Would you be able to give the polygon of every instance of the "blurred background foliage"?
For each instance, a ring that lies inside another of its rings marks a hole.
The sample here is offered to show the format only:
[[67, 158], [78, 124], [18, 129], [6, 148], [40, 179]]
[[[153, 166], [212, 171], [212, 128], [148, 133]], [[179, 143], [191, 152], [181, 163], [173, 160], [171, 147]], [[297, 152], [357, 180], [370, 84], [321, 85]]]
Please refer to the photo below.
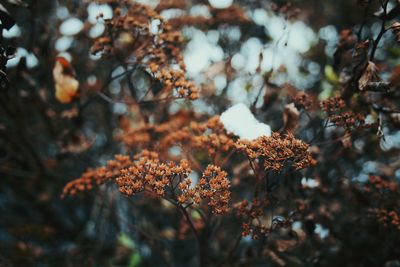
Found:
[[[114, 78], [123, 73], [123, 58], [103, 57], [90, 53], [91, 46], [104, 30], [103, 20], [95, 17], [101, 12], [107, 17], [112, 15], [112, 8], [105, 2], [70, 0], [48, 1], [26, 0], [0, 2], [17, 24], [9, 30], [4, 30], [0, 45], [15, 47], [15, 55], [7, 61], [5, 71], [9, 82], [0, 92], [0, 266], [196, 266], [193, 257], [195, 248], [190, 239], [176, 240], [179, 215], [161, 200], [125, 199], [112, 187], [102, 187], [94, 192], [72, 199], [60, 199], [63, 186], [89, 167], [102, 165], [116, 153], [126, 151], [114, 137], [121, 131], [121, 119], [125, 117], [137, 118], [138, 109], [118, 101], [109, 101], [95, 93], [104, 89], [112, 99], [122, 99], [129, 79], [144, 92], [151, 82], [144, 72], [134, 72], [128, 77]], [[284, 1], [235, 0], [234, 5], [240, 7], [243, 17], [228, 17], [214, 24], [200, 25], [180, 25], [185, 41], [184, 59], [189, 77], [201, 88], [198, 101], [177, 100], [166, 105], [148, 104], [140, 107], [149, 119], [183, 109], [210, 116], [221, 113], [233, 103], [243, 102], [250, 106], [260, 121], [268, 123], [275, 132], [285, 128], [284, 110], [297, 92], [307, 92], [311, 99], [324, 100], [341, 90], [341, 72], [333, 65], [341, 30], [352, 29], [355, 34], [364, 22], [363, 30], [358, 34], [361, 40], [375, 40], [381, 26], [379, 16], [381, 1], [317, 0], [292, 1], [290, 6]], [[388, 117], [382, 121], [376, 108], [348, 106], [362, 113], [374, 127], [353, 132], [350, 140], [343, 140], [343, 131], [323, 127], [326, 119], [321, 111], [301, 112], [295, 136], [312, 145], [318, 161], [317, 166], [301, 173], [287, 188], [294, 190], [291, 207], [306, 205], [306, 211], [292, 220], [291, 231], [280, 231], [261, 241], [242, 240], [227, 266], [400, 266], [399, 228], [385, 225], [368, 212], [372, 208], [399, 211], [399, 189], [367, 192], [363, 188], [370, 184], [370, 174], [397, 183], [400, 178], [399, 150], [400, 146], [399, 121]], [[62, 104], [55, 99], [52, 71], [58, 55], [70, 60], [80, 84], [80, 103]], [[375, 57], [382, 79], [391, 81], [396, 91], [400, 50], [392, 33], [388, 30], [379, 43]], [[209, 16], [213, 1], [176, 1], [185, 3], [180, 7], [161, 11], [162, 17], [173, 18], [184, 14]], [[399, 110], [398, 90], [390, 95], [395, 110]], [[212, 258], [221, 258], [226, 249], [218, 248]], [[306, 187], [307, 177], [319, 184]], [[159, 1], [141, 1], [155, 8]], [[390, 10], [398, 5], [397, 1], [389, 1]], [[301, 234], [307, 236], [304, 242], [297, 242]], [[277, 213], [288, 214], [287, 210], [278, 208]]]

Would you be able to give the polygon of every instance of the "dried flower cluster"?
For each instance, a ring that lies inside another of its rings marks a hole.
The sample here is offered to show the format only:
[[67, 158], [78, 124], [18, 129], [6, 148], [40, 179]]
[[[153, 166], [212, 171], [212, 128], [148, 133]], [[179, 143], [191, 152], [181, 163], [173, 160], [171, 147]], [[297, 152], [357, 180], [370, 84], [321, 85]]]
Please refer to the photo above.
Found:
[[337, 127], [342, 127], [349, 131], [360, 128], [365, 126], [365, 120], [364, 116], [360, 114], [356, 114], [350, 111], [349, 111], [336, 115], [330, 115], [329, 120]]
[[396, 230], [400, 231], [400, 215], [395, 211], [390, 211], [383, 209], [369, 209], [368, 212], [375, 217], [378, 221], [380, 223], [385, 227], [393, 226]]
[[114, 54], [118, 59], [122, 55], [126, 57], [132, 57], [134, 61], [132, 63], [145, 66], [145, 69], [151, 74], [153, 78], [161, 82], [164, 86], [161, 92], [169, 96], [174, 88], [177, 97], [188, 98], [192, 100], [198, 98], [198, 92], [193, 82], [186, 80], [185, 75], [185, 65], [183, 61], [182, 48], [184, 41], [179, 31], [177, 31], [154, 10], [147, 6], [134, 2], [123, 1], [123, 3], [118, 3], [121, 1], [105, 1], [106, 3], [115, 2], [112, 19], [106, 19], [105, 22], [107, 29], [104, 35], [98, 38], [95, 42], [92, 48], [92, 53]]
[[242, 236], [251, 236], [253, 240], [268, 235], [275, 229], [284, 228], [288, 228], [292, 225], [292, 220], [290, 216], [286, 218], [282, 216], [278, 216], [274, 217], [268, 209], [271, 204], [269, 200], [265, 198], [254, 198], [251, 202], [244, 200], [239, 202], [234, 205], [236, 214], [242, 222]]
[[74, 196], [79, 192], [92, 189], [94, 184], [99, 185], [111, 180], [117, 185], [120, 192], [129, 197], [144, 191], [180, 204], [184, 204], [189, 205], [206, 203], [213, 213], [220, 214], [226, 213], [229, 209], [230, 191], [230, 182], [227, 178], [227, 173], [223, 171], [217, 166], [210, 165], [204, 170], [203, 175], [198, 184], [193, 187], [191, 185], [192, 182], [189, 176], [191, 169], [187, 160], [181, 160], [179, 164], [172, 162], [161, 162], [159, 158], [159, 154], [144, 149], [140, 154], [136, 155], [132, 160], [127, 156], [117, 155], [114, 160], [109, 161], [106, 166], [100, 167], [96, 169], [90, 169], [83, 174], [81, 178], [72, 181], [66, 185], [63, 191], [63, 196], [69, 195]]
[[129, 119], [125, 118], [121, 123], [121, 128], [123, 129], [123, 133], [118, 136], [118, 140], [119, 140], [124, 144], [126, 148], [130, 149], [141, 148], [152, 148], [157, 146], [158, 151], [161, 151], [160, 145], [159, 143], [163, 138], [171, 133], [177, 132], [181, 130], [188, 124], [193, 115], [190, 112], [180, 111], [175, 114], [171, 115], [166, 122], [155, 124], [148, 123], [138, 126], [132, 127], [127, 120]]
[[240, 7], [236, 5], [229, 6], [231, 7], [220, 9], [216, 9], [209, 6], [208, 7], [211, 17], [186, 15], [173, 18], [168, 21], [175, 28], [180, 28], [185, 25], [190, 25], [200, 27], [207, 27], [211, 28], [226, 24], [231, 25], [247, 25], [250, 21], [244, 10]]
[[251, 161], [257, 160], [262, 163], [265, 171], [281, 172], [285, 168], [293, 168], [294, 170], [298, 170], [306, 168], [315, 163], [309, 151], [309, 146], [300, 140], [295, 138], [293, 134], [289, 133], [284, 135], [276, 132], [269, 137], [263, 136], [251, 142], [242, 140], [238, 141], [237, 146], [238, 149], [244, 151]]
[[94, 169], [89, 169], [83, 173], [81, 177], [70, 182], [64, 187], [62, 196], [64, 197], [68, 195], [74, 196], [78, 193], [84, 191], [93, 189], [93, 185], [100, 185], [112, 179], [114, 179], [121, 174], [121, 170], [129, 167], [132, 163], [128, 156], [116, 155], [114, 159], [109, 161], [106, 166], [99, 167]]
[[176, 132], [172, 132], [163, 139], [160, 143], [161, 147], [170, 147], [171, 145], [178, 144], [205, 151], [213, 157], [217, 155], [217, 153], [223, 153], [228, 151], [234, 148], [234, 141], [226, 132], [222, 124], [219, 120], [218, 116], [210, 118], [207, 122], [202, 123], [192, 122], [191, 121], [190, 126], [185, 127], [181, 130]]
[[294, 102], [297, 108], [301, 109], [305, 109], [306, 110], [310, 109], [313, 103], [310, 96], [308, 95], [304, 92], [298, 92], [295, 96], [294, 98]]
[[265, 206], [269, 203], [262, 203], [266, 201], [264, 201], [254, 198], [250, 203], [246, 200], [241, 201], [235, 204], [235, 208], [236, 214], [242, 221], [242, 226], [241, 224], [242, 232], [241, 234], [243, 237], [251, 235], [252, 239], [258, 239], [259, 235], [265, 235], [269, 233], [270, 225], [265, 225], [266, 219], [264, 216], [263, 206]]
[[178, 112], [170, 117], [166, 122], [156, 125], [148, 123], [136, 128], [125, 127], [123, 134], [118, 137], [125, 145], [128, 149], [141, 148], [156, 147], [158, 152], [168, 152], [172, 146], [179, 146], [185, 149], [195, 149], [203, 151], [214, 157], [222, 153], [228, 152], [235, 148], [235, 139], [226, 132], [217, 115], [204, 122], [194, 122], [193, 119], [200, 120], [195, 115], [187, 112]]
[[396, 192], [398, 188], [398, 184], [394, 181], [390, 180], [386, 180], [379, 176], [370, 175], [368, 183], [364, 186], [364, 190], [368, 192], [376, 191], [381, 192], [389, 191], [394, 192]]
[[228, 205], [230, 198], [230, 192], [229, 188], [230, 186], [230, 182], [227, 178], [227, 172], [223, 171], [218, 167], [213, 165], [209, 165], [203, 173], [203, 175], [196, 187], [199, 193], [200, 198], [206, 200], [208, 205], [214, 213], [219, 214], [227, 213], [229, 209]]
[[331, 114], [339, 111], [345, 107], [345, 103], [343, 99], [341, 97], [337, 96], [333, 97], [329, 97], [327, 100], [321, 101], [320, 105], [321, 105], [322, 110], [329, 114]]
[[345, 102], [340, 96], [334, 96], [336, 97], [331, 97], [326, 100], [320, 102], [320, 107], [321, 105], [322, 110], [328, 114], [328, 120], [333, 123], [336, 127], [342, 127], [348, 132], [364, 127], [369, 126], [365, 124], [365, 119], [363, 115], [359, 113], [356, 113], [352, 111], [344, 111], [345, 106]]
[[116, 177], [115, 182], [118, 186], [120, 192], [127, 196], [131, 196], [142, 191], [146, 190], [155, 194], [160, 197], [165, 196], [167, 186], [172, 187], [174, 184], [186, 179], [191, 171], [189, 164], [186, 160], [182, 160], [178, 165], [173, 162], [161, 163], [157, 153], [144, 150], [140, 155], [136, 156], [128, 168], [125, 168], [120, 171], [120, 175]]

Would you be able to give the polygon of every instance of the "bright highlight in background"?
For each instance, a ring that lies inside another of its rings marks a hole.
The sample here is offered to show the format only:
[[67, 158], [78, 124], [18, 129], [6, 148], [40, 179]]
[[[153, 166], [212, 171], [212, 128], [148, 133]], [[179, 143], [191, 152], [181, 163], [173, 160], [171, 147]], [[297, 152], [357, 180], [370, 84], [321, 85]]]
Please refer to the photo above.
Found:
[[271, 136], [271, 129], [269, 125], [259, 122], [254, 116], [246, 105], [242, 103], [238, 103], [227, 110], [221, 114], [220, 119], [224, 126], [227, 131], [234, 134], [238, 136], [242, 139], [253, 140], [259, 137], [264, 136]]
[[232, 5], [233, 1], [234, 0], [209, 0], [210, 5], [215, 8], [221, 9], [230, 7]]

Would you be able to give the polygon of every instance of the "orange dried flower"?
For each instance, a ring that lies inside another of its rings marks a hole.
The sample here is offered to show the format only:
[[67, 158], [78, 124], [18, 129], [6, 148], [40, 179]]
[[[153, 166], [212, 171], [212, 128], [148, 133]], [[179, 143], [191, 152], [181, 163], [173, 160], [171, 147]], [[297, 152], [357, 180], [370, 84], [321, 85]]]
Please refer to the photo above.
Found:
[[214, 165], [208, 165], [206, 169], [203, 173], [203, 175], [196, 187], [199, 193], [200, 197], [208, 202], [208, 205], [211, 209], [213, 213], [220, 214], [227, 213], [229, 209], [230, 193], [230, 182], [227, 178], [227, 172], [223, 171], [218, 167]]
[[257, 160], [261, 162], [266, 171], [271, 171], [280, 172], [286, 167], [290, 167], [296, 170], [304, 169], [315, 163], [308, 149], [308, 145], [300, 140], [295, 138], [293, 134], [289, 133], [284, 135], [275, 132], [270, 137], [262, 136], [253, 141], [241, 140], [237, 141], [237, 148], [245, 153], [251, 161]]
[[[145, 5], [136, 2], [120, 1], [107, 1], [107, 3], [114, 3], [113, 18], [104, 21], [107, 29], [101, 37], [97, 38], [92, 47], [92, 53], [97, 53], [112, 54], [117, 56], [134, 57], [137, 64], [144, 66], [145, 71], [148, 71], [154, 79], [158, 80], [163, 86], [159, 93], [170, 97], [185, 98], [192, 100], [197, 99], [198, 95], [198, 91], [193, 82], [189, 81], [185, 78], [185, 66], [182, 52], [184, 44], [184, 39], [181, 34], [158, 14], [158, 12]], [[153, 22], [157, 26], [152, 27], [150, 26]], [[122, 8], [127, 12], [121, 12]], [[161, 11], [162, 8], [156, 10]]]
[[107, 165], [93, 169], [90, 169], [83, 173], [81, 177], [70, 182], [65, 186], [63, 190], [62, 197], [69, 195], [74, 196], [79, 192], [93, 189], [93, 185], [99, 185], [103, 184], [111, 179], [113, 179], [121, 174], [121, 170], [129, 167], [132, 163], [128, 156], [116, 155], [114, 160], [108, 161]]

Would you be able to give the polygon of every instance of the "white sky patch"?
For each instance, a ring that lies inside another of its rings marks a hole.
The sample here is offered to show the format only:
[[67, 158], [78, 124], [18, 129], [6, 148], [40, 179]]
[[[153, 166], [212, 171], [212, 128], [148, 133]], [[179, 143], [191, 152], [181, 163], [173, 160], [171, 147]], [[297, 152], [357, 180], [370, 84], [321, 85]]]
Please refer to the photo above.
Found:
[[89, 52], [89, 57], [90, 59], [95, 61], [100, 59], [102, 56], [102, 54], [100, 53], [95, 54], [95, 55]]
[[89, 32], [89, 36], [92, 38], [96, 38], [103, 34], [103, 33], [105, 29], [105, 27], [103, 23], [98, 23], [94, 24], [91, 28]]
[[320, 185], [320, 181], [318, 179], [314, 179], [303, 177], [301, 181], [301, 183], [304, 189], [305, 188], [314, 188], [319, 186]]
[[290, 30], [287, 45], [294, 50], [300, 53], [304, 53], [307, 52], [316, 41], [316, 34], [314, 33], [312, 29], [307, 26], [302, 21], [298, 21], [290, 25]]
[[220, 94], [225, 87], [226, 87], [227, 83], [227, 78], [225, 74], [219, 74], [214, 77], [214, 84], [217, 90], [217, 94]]
[[283, 37], [285, 27], [287, 23], [284, 18], [277, 16], [271, 16], [264, 26], [268, 33], [274, 41], [278, 40]]
[[128, 109], [126, 104], [122, 103], [115, 103], [113, 106], [113, 112], [117, 114], [124, 114], [126, 113]]
[[99, 21], [97, 17], [101, 14], [103, 14], [103, 19], [111, 19], [113, 14], [110, 6], [106, 4], [102, 4], [90, 3], [87, 8], [88, 14], [88, 20], [90, 23], [95, 24]]
[[208, 18], [212, 17], [211, 16], [208, 6], [204, 5], [194, 5], [190, 10], [189, 14], [192, 16], [202, 16]]
[[329, 44], [327, 45], [336, 45], [337, 42], [339, 37], [337, 30], [334, 25], [328, 25], [326, 26], [321, 28], [318, 33], [319, 37], [324, 40]]
[[329, 236], [329, 229], [323, 228], [323, 226], [319, 224], [316, 224], [316, 226], [314, 232], [319, 235], [320, 238], [323, 239], [324, 239]]
[[150, 22], [150, 28], [149, 26], [150, 32], [154, 35], [155, 35], [159, 33], [159, 27], [161, 23], [162, 22], [158, 19], [155, 19]]
[[87, 83], [91, 86], [94, 86], [95, 85], [97, 81], [97, 77], [94, 75], [90, 75], [87, 79]]
[[209, 0], [209, 2], [212, 7], [221, 9], [230, 7], [232, 5], [233, 1], [234, 0]]
[[163, 19], [168, 20], [179, 17], [184, 15], [186, 13], [183, 10], [179, 9], [169, 9], [161, 11], [160, 15]]
[[15, 54], [15, 57], [7, 61], [6, 67], [9, 68], [17, 66], [23, 56], [24, 57], [26, 58], [26, 64], [28, 68], [32, 68], [38, 65], [39, 62], [36, 56], [32, 53], [30, 53], [24, 48], [18, 47]]
[[[245, 104], [249, 106], [255, 101], [259, 92], [259, 88], [263, 85], [263, 79], [262, 75], [255, 74], [250, 78], [242, 76], [235, 79], [229, 83], [227, 93], [228, 98], [234, 103], [238, 103], [240, 102]], [[263, 102], [263, 97], [265, 93], [265, 90], [262, 90], [261, 95], [260, 95], [256, 104], [256, 108], [261, 106]]]
[[68, 18], [69, 14], [68, 8], [64, 6], [60, 6], [58, 7], [56, 12], [57, 16], [58, 19], [63, 20], [67, 18]]
[[194, 171], [193, 171], [189, 174], [188, 178], [192, 181], [191, 186], [192, 187], [193, 187], [198, 183], [199, 179], [199, 173], [198, 173]]
[[232, 57], [231, 61], [231, 65], [234, 69], [239, 70], [243, 68], [244, 68], [246, 61], [245, 57], [240, 53], [237, 53]]
[[245, 67], [245, 71], [252, 73], [254, 73], [256, 70], [259, 64], [259, 55], [262, 49], [262, 45], [259, 39], [255, 38], [250, 38], [242, 45], [241, 50], [241, 54], [246, 58]]
[[222, 48], [209, 42], [206, 35], [202, 31], [198, 30], [194, 30], [192, 38], [187, 47], [185, 54], [184, 59], [189, 75], [194, 76], [198, 74], [206, 68], [213, 62], [222, 61], [224, 54]]
[[15, 24], [15, 25], [8, 30], [3, 30], [3, 37], [6, 38], [13, 38], [20, 37], [21, 35], [21, 31], [18, 25]]
[[221, 114], [220, 119], [224, 126], [227, 131], [234, 134], [238, 136], [242, 139], [252, 140], [256, 139], [261, 136], [271, 136], [271, 129], [269, 125], [260, 122], [256, 119], [247, 106], [242, 103], [238, 103], [227, 110]]
[[61, 34], [69, 36], [72, 36], [78, 34], [83, 28], [83, 22], [77, 18], [71, 17], [63, 22], [60, 26], [59, 31], [60, 29]]
[[292, 229], [297, 230], [301, 229], [302, 227], [302, 222], [300, 221], [296, 221], [292, 223]]
[[389, 133], [388, 129], [386, 128], [384, 128], [384, 134], [385, 138], [384, 139], [382, 138], [380, 142], [380, 147], [385, 151], [387, 151], [393, 149], [399, 149], [400, 147], [400, 131], [398, 131], [394, 133]]
[[57, 51], [62, 52], [68, 50], [71, 46], [74, 40], [74, 38], [69, 36], [64, 36], [58, 39], [57, 40], [55, 44], [55, 48]]
[[66, 60], [70, 62], [72, 61], [72, 57], [70, 53], [66, 52], [62, 52], [60, 53], [56, 56], [61, 57], [62, 57], [66, 59]]
[[135, 0], [135, 2], [136, 2], [150, 6], [151, 8], [155, 8], [161, 1], [162, 0]]
[[207, 38], [209, 42], [213, 44], [217, 44], [219, 39], [219, 32], [216, 30], [211, 30], [207, 32]]
[[268, 21], [270, 16], [269, 15], [265, 9], [255, 9], [252, 17], [254, 22], [259, 25], [265, 25]]

